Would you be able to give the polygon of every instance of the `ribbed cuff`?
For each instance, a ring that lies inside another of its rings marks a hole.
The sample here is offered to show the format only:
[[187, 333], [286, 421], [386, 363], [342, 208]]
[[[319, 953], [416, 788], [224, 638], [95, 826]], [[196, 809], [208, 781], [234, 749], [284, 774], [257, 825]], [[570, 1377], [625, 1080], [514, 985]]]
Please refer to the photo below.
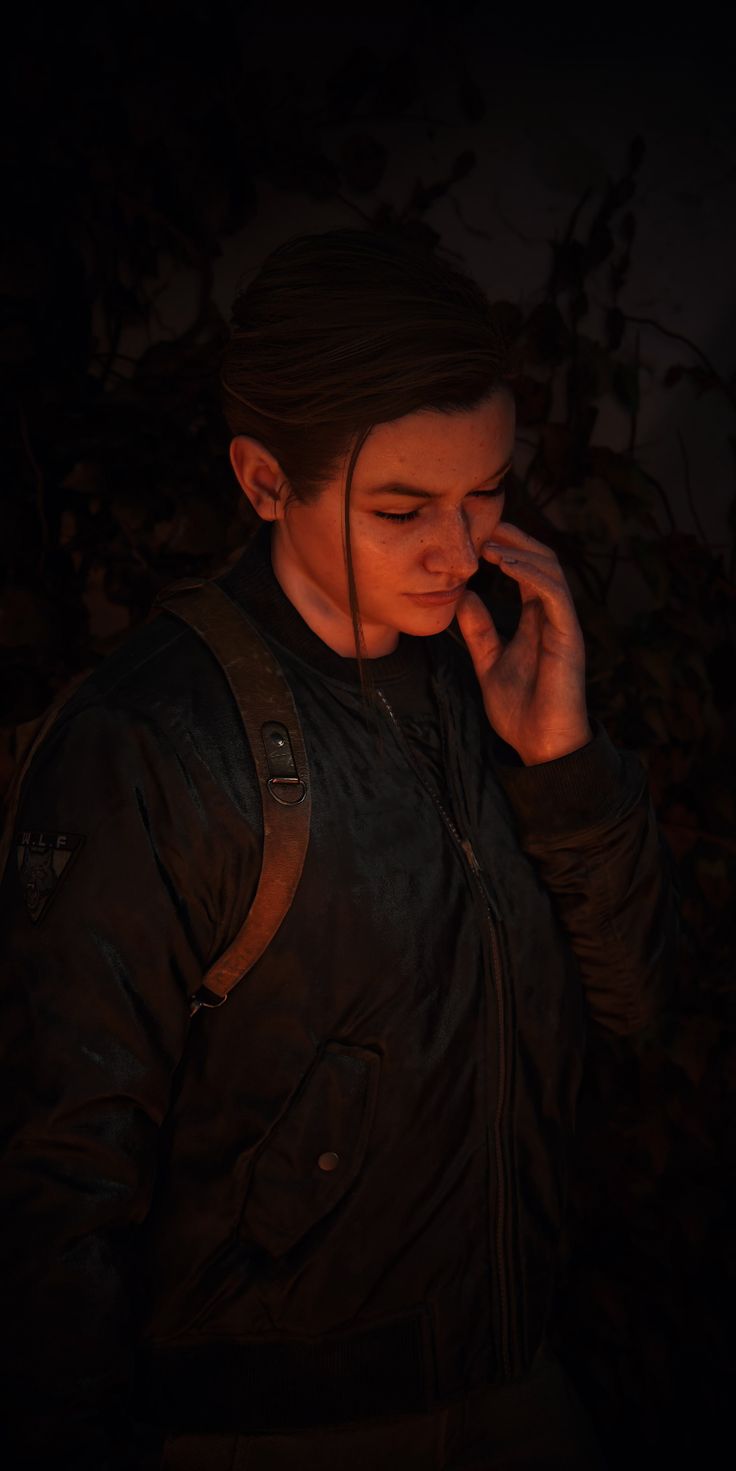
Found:
[[590, 716], [593, 739], [582, 748], [555, 760], [530, 766], [497, 763], [496, 772], [515, 813], [522, 838], [551, 839], [571, 834], [597, 824], [613, 814], [620, 806], [626, 783], [620, 754], [600, 722]]

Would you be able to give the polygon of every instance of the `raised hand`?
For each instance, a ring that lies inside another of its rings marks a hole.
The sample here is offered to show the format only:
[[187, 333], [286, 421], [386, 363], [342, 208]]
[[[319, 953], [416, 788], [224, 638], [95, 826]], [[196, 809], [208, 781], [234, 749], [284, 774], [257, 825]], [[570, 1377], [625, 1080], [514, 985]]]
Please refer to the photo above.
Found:
[[482, 545], [481, 554], [519, 584], [523, 604], [519, 624], [513, 638], [504, 645], [482, 600], [474, 593], [466, 590], [456, 609], [457, 621], [472, 658], [490, 724], [504, 741], [513, 747], [527, 766], [554, 760], [586, 745], [593, 737], [586, 709], [584, 640], [567, 582], [554, 552], [509, 522], [498, 522], [493, 540]]

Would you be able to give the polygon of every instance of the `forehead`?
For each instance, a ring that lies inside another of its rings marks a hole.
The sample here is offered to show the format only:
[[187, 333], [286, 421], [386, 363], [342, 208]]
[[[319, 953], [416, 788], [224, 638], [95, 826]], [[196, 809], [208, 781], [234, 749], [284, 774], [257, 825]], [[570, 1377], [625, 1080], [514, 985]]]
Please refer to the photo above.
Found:
[[513, 451], [515, 431], [514, 396], [507, 390], [500, 390], [473, 411], [446, 414], [423, 410], [374, 427], [363, 445], [356, 464], [354, 482], [356, 488], [369, 486], [374, 481], [395, 475], [407, 481], [421, 481], [427, 488], [448, 489], [454, 482], [473, 483], [494, 472], [507, 462]]

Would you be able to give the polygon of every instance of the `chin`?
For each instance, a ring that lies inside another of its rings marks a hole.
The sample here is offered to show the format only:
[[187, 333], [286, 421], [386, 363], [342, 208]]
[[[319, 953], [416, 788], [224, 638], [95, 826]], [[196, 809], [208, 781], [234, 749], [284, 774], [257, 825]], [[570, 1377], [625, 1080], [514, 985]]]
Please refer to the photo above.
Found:
[[401, 633], [415, 637], [432, 636], [444, 631], [449, 627], [455, 616], [457, 604], [453, 603], [444, 606], [428, 607], [423, 609], [417, 608], [409, 617], [405, 616], [399, 629]]

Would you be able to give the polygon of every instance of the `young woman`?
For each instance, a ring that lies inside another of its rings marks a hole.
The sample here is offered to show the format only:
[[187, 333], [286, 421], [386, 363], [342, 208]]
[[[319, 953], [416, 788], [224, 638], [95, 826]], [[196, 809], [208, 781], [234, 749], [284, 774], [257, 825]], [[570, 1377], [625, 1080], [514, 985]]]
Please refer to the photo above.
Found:
[[[310, 763], [311, 844], [295, 899], [275, 938], [224, 1007], [190, 1016], [190, 997], [243, 924], [260, 874], [262, 821], [255, 769], [223, 671], [194, 633], [165, 611], [135, 632], [75, 692], [32, 765], [20, 802], [19, 831], [81, 836], [42, 913], [27, 904], [14, 856], [2, 882], [4, 1087], [7, 1093], [3, 1193], [7, 1423], [16, 1426], [16, 1464], [264, 1471], [346, 1468], [594, 1467], [603, 1463], [573, 1389], [545, 1343], [587, 1020], [622, 1035], [648, 1026], [665, 997], [676, 931], [674, 889], [638, 758], [617, 750], [586, 708], [583, 640], [566, 579], [553, 552], [504, 518], [504, 481], [514, 450], [514, 402], [487, 298], [462, 272], [396, 234], [342, 229], [286, 241], [237, 298], [221, 372], [233, 471], [262, 524], [219, 585], [260, 627], [285, 673], [299, 712]], [[518, 624], [504, 632], [469, 583], [483, 561], [500, 567], [521, 591]]]

